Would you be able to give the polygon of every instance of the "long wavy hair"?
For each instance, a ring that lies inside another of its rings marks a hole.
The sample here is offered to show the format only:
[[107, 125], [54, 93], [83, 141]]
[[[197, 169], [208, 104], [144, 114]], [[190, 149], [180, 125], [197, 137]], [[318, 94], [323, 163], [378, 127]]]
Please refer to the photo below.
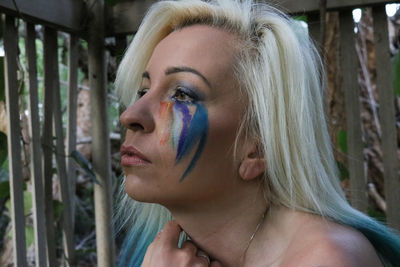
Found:
[[[359, 230], [368, 238], [377, 251], [382, 261], [388, 265], [400, 262], [400, 239], [395, 232], [353, 208], [348, 203], [340, 186], [323, 107], [323, 90], [325, 86], [325, 75], [318, 52], [309, 37], [306, 29], [297, 22], [275, 8], [264, 3], [256, 3], [250, 0], [215, 0], [211, 1], [189, 0], [180, 1], [160, 1], [150, 8], [123, 59], [117, 72], [116, 87], [123, 105], [127, 106], [135, 101], [137, 89], [140, 87], [141, 77], [156, 45], [172, 31], [191, 25], [201, 24], [219, 28], [236, 35], [240, 46], [240, 52], [236, 55], [235, 76], [240, 85], [242, 96], [249, 101], [237, 136], [256, 136], [268, 165], [263, 176], [266, 201], [274, 205], [282, 205], [293, 209], [318, 215]], [[124, 240], [119, 262], [120, 266], [140, 266], [147, 248], [166, 221], [171, 220], [171, 214], [163, 207], [157, 204], [142, 203], [132, 200], [125, 194], [122, 183], [116, 219], [119, 229], [127, 225], [129, 229]]]

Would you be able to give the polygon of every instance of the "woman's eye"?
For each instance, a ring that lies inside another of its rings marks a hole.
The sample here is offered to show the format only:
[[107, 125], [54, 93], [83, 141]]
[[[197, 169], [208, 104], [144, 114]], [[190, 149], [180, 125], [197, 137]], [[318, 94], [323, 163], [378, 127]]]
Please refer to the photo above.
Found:
[[148, 88], [143, 88], [145, 89], [141, 89], [137, 91], [137, 95], [139, 99], [140, 98], [146, 94], [148, 90]]
[[171, 97], [175, 100], [179, 102], [186, 102], [191, 103], [195, 101], [196, 99], [190, 91], [185, 88], [181, 87], [178, 87], [175, 92], [173, 96]]

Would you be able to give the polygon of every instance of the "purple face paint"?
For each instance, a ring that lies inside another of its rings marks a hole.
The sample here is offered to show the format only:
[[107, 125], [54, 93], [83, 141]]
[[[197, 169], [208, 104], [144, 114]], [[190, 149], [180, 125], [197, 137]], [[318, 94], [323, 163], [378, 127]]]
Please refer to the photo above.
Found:
[[[177, 152], [176, 159], [176, 165], [183, 159], [196, 147], [196, 151], [192, 159], [180, 179], [181, 183], [194, 167], [202, 152], [206, 142], [209, 124], [207, 111], [203, 104], [174, 101], [175, 102], [162, 102], [159, 115], [163, 126], [170, 129], [162, 129], [163, 134], [161, 137], [160, 144], [163, 145], [169, 140]], [[171, 113], [173, 114], [172, 118], [172, 122], [168, 122], [168, 117], [171, 118]], [[193, 116], [190, 112], [195, 108]], [[173, 141], [179, 136], [178, 142]]]

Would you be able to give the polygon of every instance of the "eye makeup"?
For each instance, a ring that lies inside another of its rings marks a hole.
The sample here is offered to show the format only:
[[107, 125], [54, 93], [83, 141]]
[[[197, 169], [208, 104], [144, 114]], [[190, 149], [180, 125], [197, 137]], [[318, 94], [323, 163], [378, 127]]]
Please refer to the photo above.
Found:
[[187, 83], [182, 82], [178, 82], [175, 86], [175, 90], [171, 98], [174, 101], [180, 101], [177, 97], [178, 94], [184, 95], [191, 99], [191, 101], [182, 101], [185, 102], [191, 102], [204, 101], [205, 97], [204, 93], [200, 90], [193, 86]]
[[195, 153], [186, 169], [180, 179], [181, 183], [194, 167], [202, 152], [207, 138], [209, 124], [207, 111], [203, 104], [197, 103], [189, 103], [177, 101], [172, 101], [170, 102], [161, 102], [159, 114], [160, 122], [160, 145], [164, 145], [170, 143], [176, 152], [175, 164], [178, 164], [182, 160], [187, 157], [194, 148], [196, 148]]

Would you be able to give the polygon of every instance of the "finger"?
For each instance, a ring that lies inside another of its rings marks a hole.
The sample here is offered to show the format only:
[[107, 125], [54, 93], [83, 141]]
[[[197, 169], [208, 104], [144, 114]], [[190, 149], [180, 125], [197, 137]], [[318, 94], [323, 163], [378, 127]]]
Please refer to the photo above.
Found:
[[196, 255], [197, 251], [197, 247], [192, 243], [194, 242], [192, 242], [188, 240], [189, 241], [186, 241], [182, 244], [181, 249], [182, 249], [189, 252], [190, 253], [192, 254], [190, 255]]
[[199, 250], [197, 252], [197, 257], [208, 266], [210, 265], [210, 260], [209, 256], [203, 251]]
[[208, 266], [213, 267], [222, 267], [221, 263], [220, 263], [217, 261], [212, 261], [210, 265]]
[[164, 227], [158, 238], [158, 242], [163, 243], [163, 244], [172, 248], [177, 248], [181, 231], [182, 231], [181, 227], [178, 225], [176, 221], [169, 221]]

